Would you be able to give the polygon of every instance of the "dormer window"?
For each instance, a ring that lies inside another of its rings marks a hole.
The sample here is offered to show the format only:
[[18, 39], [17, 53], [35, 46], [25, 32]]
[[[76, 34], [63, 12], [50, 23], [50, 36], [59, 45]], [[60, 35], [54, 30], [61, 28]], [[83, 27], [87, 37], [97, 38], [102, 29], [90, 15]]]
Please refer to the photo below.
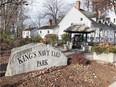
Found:
[[80, 18], [80, 21], [83, 21], [83, 18]]

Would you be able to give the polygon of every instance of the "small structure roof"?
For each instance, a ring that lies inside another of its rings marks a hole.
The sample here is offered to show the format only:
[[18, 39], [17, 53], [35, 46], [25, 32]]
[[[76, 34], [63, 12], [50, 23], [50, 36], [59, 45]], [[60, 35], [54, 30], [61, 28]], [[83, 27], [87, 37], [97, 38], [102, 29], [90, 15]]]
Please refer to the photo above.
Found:
[[73, 33], [87, 33], [94, 32], [94, 30], [93, 29], [89, 27], [84, 25], [85, 24], [81, 25], [83, 24], [79, 25], [72, 25], [65, 30], [64, 31], [64, 32]]

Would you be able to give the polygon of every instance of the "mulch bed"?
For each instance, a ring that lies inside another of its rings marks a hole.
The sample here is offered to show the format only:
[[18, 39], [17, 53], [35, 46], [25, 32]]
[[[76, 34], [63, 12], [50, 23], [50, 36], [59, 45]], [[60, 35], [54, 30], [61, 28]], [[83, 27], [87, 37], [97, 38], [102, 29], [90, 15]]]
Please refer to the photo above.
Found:
[[[94, 61], [89, 61], [89, 63], [90, 64], [86, 64], [88, 61], [89, 60], [84, 59], [82, 55], [73, 54], [69, 57], [72, 58], [70, 65], [66, 66], [58, 67], [53, 67], [49, 69], [46, 69], [38, 70], [30, 72], [17, 75], [11, 76], [4, 76], [0, 77], [0, 86], [3, 87], [107, 87], [116, 80], [116, 67], [111, 64], [104, 64], [98, 63]], [[0, 59], [0, 65], [4, 65], [8, 63], [8, 60], [10, 55], [8, 52], [7, 56], [5, 53]], [[1, 74], [5, 73], [6, 68], [2, 68]], [[81, 61], [84, 60], [84, 62]]]

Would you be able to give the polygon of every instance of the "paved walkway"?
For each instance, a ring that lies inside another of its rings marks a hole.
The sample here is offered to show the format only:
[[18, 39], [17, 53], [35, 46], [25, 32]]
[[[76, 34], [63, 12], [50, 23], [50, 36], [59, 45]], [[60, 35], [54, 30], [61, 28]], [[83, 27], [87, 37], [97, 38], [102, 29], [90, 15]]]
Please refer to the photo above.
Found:
[[77, 49], [66, 50], [66, 49], [59, 48], [60, 52], [61, 51], [67, 56], [72, 54], [77, 53], [84, 55], [87, 59], [92, 60], [93, 60], [93, 52], [84, 51]]
[[[77, 49], [74, 49], [67, 51], [64, 49], [60, 49], [60, 51], [61, 51], [67, 56], [71, 54], [78, 53], [82, 54], [83, 55], [89, 60], [93, 60], [93, 52], [81, 51]], [[116, 80], [115, 82], [108, 86], [109, 87], [116, 87]], [[116, 62], [114, 63], [113, 63], [116, 67]]]
[[[89, 60], [93, 60], [93, 52], [84, 51], [77, 49], [72, 49], [67, 51], [67, 50], [60, 48], [59, 50], [63, 52], [66, 56], [76, 53], [78, 53], [84, 55], [86, 59], [87, 58]], [[116, 62], [114, 63], [112, 64], [116, 66]]]

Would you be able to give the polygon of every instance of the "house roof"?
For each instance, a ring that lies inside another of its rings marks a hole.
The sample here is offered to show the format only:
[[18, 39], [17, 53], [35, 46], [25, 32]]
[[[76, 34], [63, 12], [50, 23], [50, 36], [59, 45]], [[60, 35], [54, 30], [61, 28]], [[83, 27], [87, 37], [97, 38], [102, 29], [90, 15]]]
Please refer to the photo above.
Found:
[[[112, 22], [110, 25], [99, 23], [96, 22], [91, 19], [91, 18], [96, 17], [97, 17], [97, 13], [93, 12], [90, 12], [80, 9], [80, 12], [84, 14], [85, 16], [91, 20], [93, 27], [96, 27], [104, 30], [108, 29], [113, 30], [115, 29], [116, 31], [116, 24], [115, 26]], [[106, 18], [106, 20], [109, 20], [109, 18]]]
[[115, 27], [111, 25], [104, 24], [100, 23], [98, 23], [92, 20], [92, 26], [96, 28], [99, 28], [105, 30], [110, 30], [108, 29], [112, 30], [116, 30], [116, 27]]
[[34, 28], [30, 28], [23, 30], [26, 31], [33, 31], [31, 30], [38, 28], [36, 27], [32, 27]]
[[87, 33], [94, 32], [94, 30], [93, 29], [89, 27], [84, 25], [83, 23], [83, 25], [81, 24], [79, 25], [72, 25], [65, 30], [64, 31], [64, 32], [73, 33]]
[[52, 25], [54, 26], [43, 26], [39, 28], [39, 30], [42, 29], [54, 29], [54, 28], [58, 26], [56, 25]]
[[[116, 24], [115, 26], [112, 22], [110, 25], [99, 23], [96, 22], [91, 19], [91, 18], [96, 17], [97, 17], [97, 13], [93, 12], [91, 12], [85, 11], [80, 9], [80, 13], [81, 11], [85, 16], [91, 20], [93, 27], [96, 27], [104, 30], [108, 29], [113, 30], [115, 29], [116, 31]], [[109, 18], [106, 18], [106, 20], [109, 20]]]
[[[93, 28], [99, 28], [105, 30], [107, 29], [110, 30], [108, 29], [112, 30], [116, 30], [116, 26], [112, 24], [110, 25], [99, 23], [96, 22], [91, 19], [91, 18], [96, 17], [97, 17], [97, 13], [93, 12], [89, 12], [82, 9], [80, 9], [79, 11], [91, 21]], [[83, 33], [87, 33], [95, 31], [94, 30], [84, 25], [73, 25], [69, 27], [65, 30], [63, 31], [67, 32], [78, 33], [76, 32], [80, 33], [78, 32]], [[77, 10], [78, 10], [77, 8], [75, 7]], [[80, 26], [81, 26], [81, 27], [80, 28]]]
[[97, 15], [97, 13], [95, 12], [91, 12], [80, 9], [80, 12], [84, 14], [86, 17], [91, 18], [98, 16]]
[[[98, 16], [97, 15], [97, 13], [96, 12], [92, 12], [86, 11], [82, 9], [79, 9], [79, 11], [85, 15], [86, 17], [91, 18]], [[77, 10], [78, 10], [78, 9], [74, 6]]]

